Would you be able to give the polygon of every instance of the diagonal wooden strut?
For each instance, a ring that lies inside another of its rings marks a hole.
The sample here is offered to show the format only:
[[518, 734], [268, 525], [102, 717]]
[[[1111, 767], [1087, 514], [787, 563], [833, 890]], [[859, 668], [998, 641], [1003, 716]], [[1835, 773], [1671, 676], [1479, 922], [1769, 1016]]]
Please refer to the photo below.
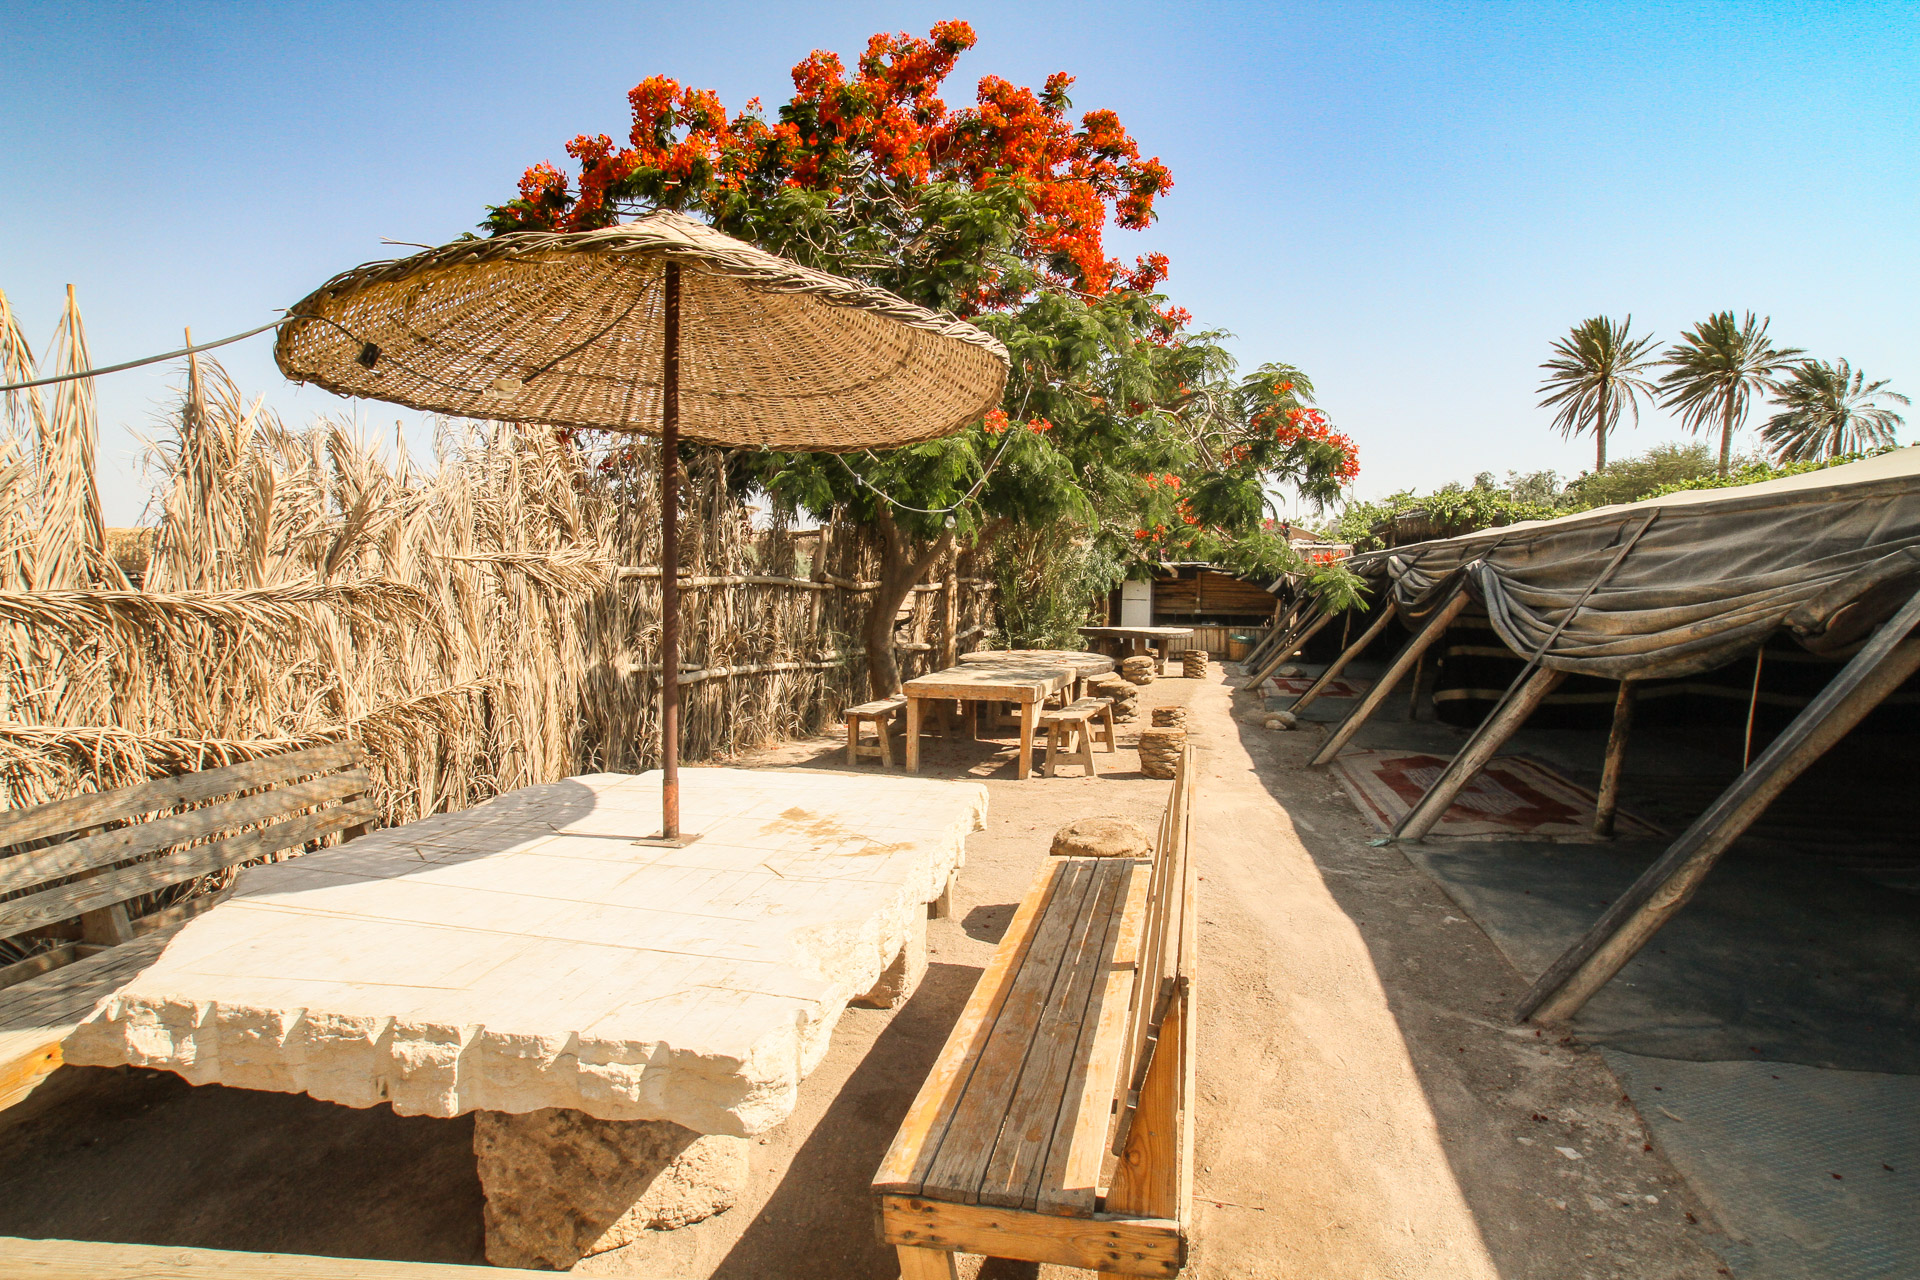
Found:
[[1761, 755], [1594, 924], [1587, 934], [1542, 974], [1515, 1008], [1515, 1020], [1561, 1021], [1573, 1016], [1600, 987], [1604, 986], [1689, 899], [1720, 856], [1760, 816], [1780, 792], [1920, 667], [1920, 639], [1907, 638], [1920, 618], [1920, 595], [1916, 595], [1865, 645]]
[[1273, 650], [1269, 658], [1257, 673], [1240, 688], [1256, 690], [1283, 664], [1298, 653], [1318, 632], [1330, 623], [1334, 615], [1331, 610], [1321, 609], [1309, 622], [1304, 619], [1295, 632]]
[[1348, 664], [1374, 641], [1392, 619], [1394, 614], [1391, 602], [1383, 593], [1379, 606], [1381, 613], [1356, 642], [1345, 648], [1339, 656], [1289, 709], [1296, 715], [1319, 697], [1344, 671]]
[[1381, 704], [1414, 664], [1470, 603], [1463, 578], [1444, 606], [1438, 609], [1423, 628], [1410, 640], [1383, 675], [1363, 697], [1353, 711], [1334, 731], [1327, 742], [1309, 763], [1320, 766], [1331, 761]]
[[1594, 593], [1610, 578], [1660, 513], [1655, 509], [1620, 546], [1610, 561], [1566, 612], [1545, 639], [1535, 649], [1520, 672], [1485, 719], [1439, 777], [1390, 834], [1394, 839], [1420, 840], [1430, 831], [1458, 795], [1560, 682], [1566, 673], [1539, 668], [1543, 657]]

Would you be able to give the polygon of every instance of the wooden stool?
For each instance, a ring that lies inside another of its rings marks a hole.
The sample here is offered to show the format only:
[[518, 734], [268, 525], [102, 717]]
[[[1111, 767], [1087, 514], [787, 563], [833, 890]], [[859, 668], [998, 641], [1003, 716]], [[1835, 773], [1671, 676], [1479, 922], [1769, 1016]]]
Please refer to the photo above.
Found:
[[1069, 706], [1068, 710], [1086, 710], [1093, 713], [1088, 723], [1090, 728], [1097, 728], [1103, 731], [1096, 738], [1108, 753], [1116, 752], [1115, 727], [1111, 697], [1090, 696], [1078, 699]]
[[[1039, 715], [1039, 724], [1047, 730], [1046, 748], [1047, 752], [1044, 776], [1055, 777], [1062, 755], [1066, 756], [1069, 762], [1083, 765], [1089, 778], [1097, 775], [1092, 749], [1092, 732], [1090, 724], [1098, 709], [1090, 705], [1076, 705], [1060, 709], [1044, 711]], [[1077, 733], [1077, 750], [1071, 746]]]
[[[851, 707], [846, 713], [847, 757], [849, 765], [855, 765], [860, 758], [879, 758], [884, 767], [893, 767], [894, 761], [891, 745], [890, 720], [904, 709], [906, 701], [905, 695], [895, 695], [889, 698]], [[863, 723], [873, 725], [876, 742], [871, 743], [861, 740], [860, 727]]]

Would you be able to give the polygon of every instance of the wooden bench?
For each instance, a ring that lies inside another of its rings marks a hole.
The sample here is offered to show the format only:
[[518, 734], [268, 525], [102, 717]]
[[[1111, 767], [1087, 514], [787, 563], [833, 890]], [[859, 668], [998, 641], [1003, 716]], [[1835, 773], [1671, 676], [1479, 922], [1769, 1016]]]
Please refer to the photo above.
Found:
[[[894, 717], [904, 711], [906, 700], [904, 695], [896, 694], [891, 697], [859, 705], [846, 710], [847, 764], [856, 766], [860, 758], [879, 758], [886, 768], [894, 765], [890, 726]], [[862, 738], [861, 727], [870, 724], [875, 732], [874, 741], [870, 743]]]
[[1040, 713], [1039, 724], [1047, 731], [1044, 776], [1055, 777], [1061, 761], [1083, 765], [1089, 778], [1097, 776], [1092, 747], [1099, 741], [1110, 754], [1116, 750], [1114, 726], [1110, 698], [1081, 698], [1059, 709], [1047, 710]]
[[967, 1003], [872, 1183], [882, 1240], [896, 1246], [905, 1280], [952, 1280], [955, 1252], [1095, 1269], [1103, 1276], [1174, 1276], [1184, 1264], [1191, 1216], [1194, 922], [1193, 866], [1187, 855], [1193, 769], [1190, 747], [1182, 756], [1152, 859], [1059, 858], [1040, 871]]
[[206, 895], [135, 918], [128, 909], [156, 891], [289, 849], [304, 848], [339, 832], [346, 839], [369, 830], [377, 815], [357, 744], [332, 744], [0, 813], [0, 937], [32, 936], [57, 942], [52, 949], [0, 970], [0, 1109], [21, 1100], [61, 1063], [61, 1043], [95, 1006], [156, 958], [175, 931], [218, 898]]

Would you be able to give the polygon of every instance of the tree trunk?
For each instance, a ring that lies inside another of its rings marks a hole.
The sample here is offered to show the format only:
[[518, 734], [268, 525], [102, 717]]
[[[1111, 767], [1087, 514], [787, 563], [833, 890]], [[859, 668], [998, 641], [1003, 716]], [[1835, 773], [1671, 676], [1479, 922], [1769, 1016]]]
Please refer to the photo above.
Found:
[[901, 681], [893, 645], [895, 617], [919, 579], [953, 543], [952, 531], [943, 532], [936, 540], [919, 547], [883, 509], [875, 522], [882, 535], [880, 583], [872, 598], [864, 630], [869, 670], [870, 695], [877, 700], [899, 692]]
[[1733, 401], [1730, 394], [1723, 399], [1723, 428], [1718, 473], [1720, 477], [1725, 478], [1730, 474], [1731, 440], [1734, 428], [1733, 423]]
[[1606, 463], [1606, 440], [1608, 429], [1608, 396], [1606, 386], [1601, 387], [1595, 427], [1596, 443], [1596, 474], [1604, 470]]

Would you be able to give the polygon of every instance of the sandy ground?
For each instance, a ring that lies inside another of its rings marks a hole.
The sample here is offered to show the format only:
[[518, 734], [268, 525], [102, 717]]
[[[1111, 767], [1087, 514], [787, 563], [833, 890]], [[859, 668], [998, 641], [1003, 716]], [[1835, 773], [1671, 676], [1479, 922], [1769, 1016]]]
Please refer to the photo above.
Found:
[[[1699, 1239], [1713, 1224], [1657, 1152], [1598, 1055], [1503, 1021], [1520, 978], [1431, 881], [1375, 836], [1329, 778], [1301, 767], [1321, 732], [1273, 733], [1237, 720], [1218, 666], [1206, 682], [1164, 678], [1143, 691], [1142, 707], [1190, 703], [1200, 748], [1196, 843], [1202, 900], [1196, 1245], [1188, 1274], [1198, 1277], [1710, 1277], [1724, 1273]], [[471, 1124], [350, 1111], [302, 1097], [190, 1088], [170, 1076], [125, 1070], [73, 1074], [48, 1098], [0, 1118], [0, 1233], [438, 1261], [481, 1261], [479, 1193], [470, 1158]], [[930, 972], [912, 1000], [894, 1012], [849, 1009], [791, 1120], [757, 1142], [752, 1186], [740, 1205], [709, 1221], [579, 1265], [588, 1274], [676, 1277], [893, 1277], [893, 1256], [875, 1240], [866, 1183], [1060, 824], [1095, 813], [1154, 819], [1168, 786], [1140, 775], [1124, 729], [1120, 753], [1102, 757], [1103, 777], [1012, 780], [1009, 743], [933, 744], [926, 754], [929, 775], [984, 777], [992, 794], [988, 829], [972, 838], [953, 917], [930, 926]], [[827, 739], [786, 745], [744, 763], [774, 767], [845, 767]], [[1033, 1275], [1033, 1269], [968, 1258], [964, 1276]]]

